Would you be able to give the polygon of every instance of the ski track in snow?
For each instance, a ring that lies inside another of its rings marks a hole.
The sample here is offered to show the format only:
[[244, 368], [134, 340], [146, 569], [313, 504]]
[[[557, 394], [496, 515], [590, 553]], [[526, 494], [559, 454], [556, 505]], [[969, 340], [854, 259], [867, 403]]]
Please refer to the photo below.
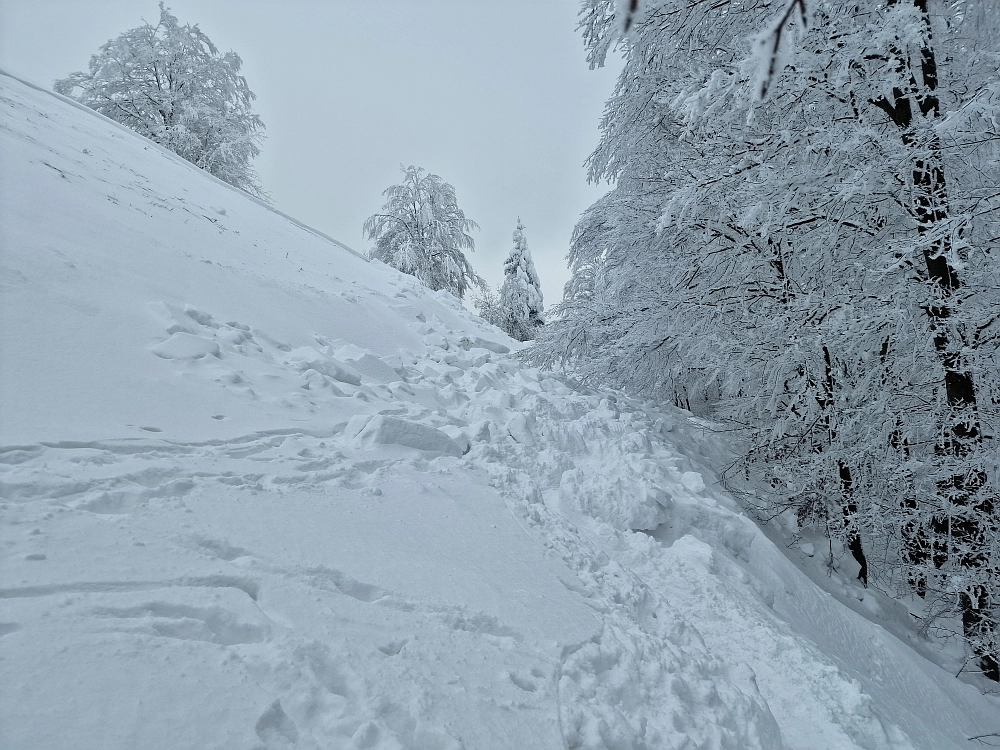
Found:
[[[518, 362], [504, 336], [484, 327], [447, 294], [434, 294], [387, 268], [350, 259], [362, 282], [318, 273], [313, 288], [296, 261], [282, 266], [287, 239], [256, 265], [236, 257], [199, 258], [185, 246], [186, 259], [264, 284], [271, 272], [288, 298], [329, 303], [344, 321], [338, 335], [291, 336], [250, 305], [239, 314], [166, 296], [143, 298], [144, 343], [127, 350], [151, 375], [201, 399], [192, 405], [176, 400], [130, 426], [130, 436], [0, 443], [0, 747], [339, 748], [443, 750], [495, 747], [636, 750], [667, 748], [902, 750], [964, 747], [967, 735], [994, 731], [995, 706], [814, 586], [739, 510], [717, 482], [718, 439], [687, 413], [585, 388]], [[143, 150], [110, 126], [3, 79], [3, 106], [28, 113], [0, 130], [32, 156], [24, 173], [56, 180], [60, 191], [98, 180], [102, 210], [115, 217], [179, 210], [205, 222], [211, 235], [240, 233], [223, 204], [243, 200], [212, 184], [219, 197], [179, 199], [132, 167], [88, 171], [85, 158], [41, 144], [63, 117], [81, 138]], [[169, 424], [170, 411], [186, 412], [209, 425], [197, 441]], [[3, 271], [10, 289], [29, 288], [33, 266]], [[71, 278], [78, 261], [43, 256]], [[170, 166], [194, 186], [184, 164]], [[68, 306], [90, 316], [83, 300]]]

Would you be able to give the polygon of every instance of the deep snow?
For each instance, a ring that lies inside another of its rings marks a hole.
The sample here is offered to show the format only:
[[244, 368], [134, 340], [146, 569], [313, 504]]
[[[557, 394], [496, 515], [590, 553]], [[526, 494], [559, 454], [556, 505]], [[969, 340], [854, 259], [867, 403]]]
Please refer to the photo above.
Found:
[[890, 601], [837, 580], [857, 612], [817, 585], [742, 514], [716, 480], [726, 447], [689, 414], [586, 389], [521, 364], [509, 352], [518, 345], [467, 312], [456, 300], [356, 254], [239, 193], [114, 124], [49, 93], [0, 74], [0, 748], [29, 749], [205, 748], [518, 748], [830, 748], [969, 748], [968, 736], [1000, 731], [1000, 701], [954, 678], [877, 623], [892, 614]]

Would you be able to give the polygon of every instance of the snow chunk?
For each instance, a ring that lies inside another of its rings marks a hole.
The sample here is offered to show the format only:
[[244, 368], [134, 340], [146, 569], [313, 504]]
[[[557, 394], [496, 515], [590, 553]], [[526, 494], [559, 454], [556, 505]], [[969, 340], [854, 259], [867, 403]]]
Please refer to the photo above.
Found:
[[530, 415], [526, 415], [522, 413], [518, 413], [509, 419], [506, 425], [507, 429], [511, 435], [518, 443], [529, 447], [535, 445], [535, 440], [533, 432], [534, 424], [534, 418]]
[[439, 333], [435, 332], [431, 332], [423, 337], [423, 340], [426, 345], [431, 348], [438, 348], [447, 350], [449, 346], [447, 339]]
[[166, 341], [151, 347], [151, 351], [158, 356], [165, 359], [200, 359], [208, 355], [220, 357], [220, 349], [217, 343], [196, 335], [184, 332], [175, 332]]
[[344, 434], [346, 439], [351, 439], [357, 436], [367, 425], [371, 419], [371, 415], [367, 414], [356, 414], [350, 418], [345, 428]]
[[315, 370], [338, 381], [357, 386], [361, 385], [361, 376], [354, 368], [332, 357], [317, 350], [313, 347], [303, 347], [290, 351], [286, 358], [286, 363], [301, 372], [311, 369]]
[[391, 416], [377, 415], [371, 419], [358, 435], [358, 441], [371, 444], [392, 444], [405, 446], [425, 451], [442, 453], [448, 455], [459, 456], [463, 455], [462, 447], [443, 431], [433, 427]]
[[445, 425], [438, 428], [458, 444], [464, 454], [469, 451], [471, 444], [469, 437], [461, 428], [454, 425]]
[[559, 503], [564, 512], [584, 514], [609, 523], [618, 529], [653, 530], [668, 520], [672, 501], [669, 495], [660, 487], [625, 476], [615, 476], [612, 467], [607, 467], [607, 475], [600, 476], [576, 469], [566, 470], [562, 475], [559, 488]]
[[398, 372], [391, 366], [368, 350], [349, 344], [336, 350], [335, 357], [348, 365], [359, 373], [366, 379], [379, 383], [387, 383], [394, 382], [400, 379]]
[[695, 494], [701, 493], [705, 488], [704, 479], [700, 473], [692, 471], [687, 471], [682, 474], [680, 480], [683, 485], [691, 492]]
[[458, 342], [462, 348], [469, 349], [479, 348], [488, 350], [495, 353], [502, 354], [506, 354], [510, 352], [510, 348], [502, 344], [484, 339], [480, 337], [464, 337]]

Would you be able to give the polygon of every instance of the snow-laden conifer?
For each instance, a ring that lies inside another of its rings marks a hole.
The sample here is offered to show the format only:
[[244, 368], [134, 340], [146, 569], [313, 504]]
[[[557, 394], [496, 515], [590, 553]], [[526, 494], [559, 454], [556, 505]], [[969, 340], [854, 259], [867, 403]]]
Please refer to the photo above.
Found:
[[262, 120], [250, 110], [255, 96], [239, 72], [243, 62], [235, 52], [221, 53], [197, 25], [181, 24], [160, 1], [160, 19], [155, 26], [147, 22], [106, 42], [90, 60], [88, 72], [77, 72], [55, 83], [55, 90], [76, 100], [167, 148], [215, 176], [257, 197], [265, 197], [250, 161], [259, 154], [264, 128]]
[[435, 174], [426, 174], [424, 169], [413, 166], [401, 167], [405, 178], [401, 184], [391, 186], [382, 193], [387, 199], [380, 211], [367, 219], [363, 231], [376, 243], [369, 255], [419, 279], [433, 290], [446, 289], [461, 299], [471, 285], [481, 286], [485, 282], [474, 272], [462, 249], [474, 250], [474, 241], [468, 232], [479, 227], [458, 207], [454, 187]]
[[498, 325], [513, 338], [520, 341], [525, 341], [533, 339], [538, 328], [544, 324], [543, 313], [543, 298], [537, 273], [533, 263], [524, 233], [524, 228], [519, 218], [516, 230], [513, 234], [513, 247], [504, 265], [505, 279], [500, 289], [497, 307]]

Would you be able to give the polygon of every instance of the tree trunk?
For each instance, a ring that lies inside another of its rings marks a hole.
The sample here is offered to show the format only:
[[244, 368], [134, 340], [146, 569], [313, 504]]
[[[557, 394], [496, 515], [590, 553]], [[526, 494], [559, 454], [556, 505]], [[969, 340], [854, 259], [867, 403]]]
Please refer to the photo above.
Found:
[[[857, 577], [867, 589], [868, 583], [868, 565], [857, 521], [858, 505], [853, 496], [854, 482], [850, 467], [841, 459], [837, 463], [841, 494], [841, 506], [843, 515], [845, 539], [849, 550], [860, 567]], [[823, 345], [825, 376], [821, 396], [816, 399], [823, 412], [822, 420], [827, 433], [828, 444], [832, 445], [836, 439], [836, 431], [833, 421], [832, 411], [835, 404], [835, 390], [836, 384], [833, 361], [829, 348]]]
[[[922, 250], [930, 296], [924, 305], [934, 346], [944, 370], [944, 389], [951, 415], [949, 424], [943, 424], [934, 450], [941, 466], [951, 468], [951, 476], [938, 482], [937, 510], [928, 529], [918, 524], [904, 532], [904, 557], [917, 566], [930, 563], [939, 569], [950, 559], [964, 569], [980, 569], [988, 562], [981, 546], [976, 544], [984, 538], [983, 514], [992, 514], [994, 502], [981, 491], [987, 479], [983, 472], [964, 461], [982, 440], [974, 381], [961, 354], [969, 345], [960, 326], [952, 325], [952, 303], [962, 284], [954, 264], [951, 235], [941, 227], [951, 217], [941, 143], [933, 134], [922, 142], [914, 122], [917, 110], [923, 118], [933, 119], [939, 117], [938, 75], [927, 0], [902, 0], [911, 2], [923, 21], [925, 43], [920, 52], [920, 78], [904, 53], [899, 55], [901, 71], [908, 74], [910, 84], [907, 90], [894, 89], [892, 101], [885, 98], [873, 101], [899, 129], [903, 144], [918, 151], [912, 168], [913, 199], [910, 211], [917, 223], [919, 237], [927, 239]], [[982, 670], [989, 678], [1000, 681], [1000, 667], [996, 656], [975, 645], [979, 637], [996, 629], [988, 610], [989, 603], [986, 588], [977, 583], [958, 595], [964, 634], [976, 650]], [[925, 581], [918, 584], [918, 593], [923, 593]]]

